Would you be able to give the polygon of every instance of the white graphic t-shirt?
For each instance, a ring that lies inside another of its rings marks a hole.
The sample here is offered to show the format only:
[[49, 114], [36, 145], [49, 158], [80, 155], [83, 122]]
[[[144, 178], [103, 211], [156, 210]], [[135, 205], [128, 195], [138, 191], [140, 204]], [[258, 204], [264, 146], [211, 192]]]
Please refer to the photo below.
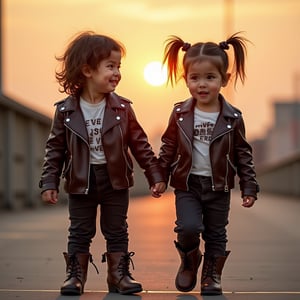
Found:
[[213, 131], [219, 112], [204, 112], [196, 108], [195, 107], [194, 114], [194, 123], [193, 146], [193, 160], [191, 172], [193, 174], [205, 176], [212, 176], [211, 168], [209, 150], [209, 146], [211, 139]]
[[106, 100], [104, 99], [99, 103], [93, 104], [95, 103], [90, 103], [86, 101], [82, 98], [80, 98], [80, 106], [82, 110], [89, 138], [90, 152], [90, 164], [105, 164], [106, 160], [102, 144], [102, 137], [101, 137], [103, 121], [105, 107], [106, 105]]

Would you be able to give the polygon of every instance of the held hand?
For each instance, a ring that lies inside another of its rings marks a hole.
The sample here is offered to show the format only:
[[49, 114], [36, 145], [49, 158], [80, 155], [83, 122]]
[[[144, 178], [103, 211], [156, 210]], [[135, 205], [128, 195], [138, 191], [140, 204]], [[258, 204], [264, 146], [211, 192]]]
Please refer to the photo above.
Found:
[[255, 198], [251, 196], [245, 196], [244, 195], [243, 200], [242, 206], [245, 207], [249, 208], [253, 206], [255, 202]]
[[152, 196], [156, 198], [162, 197], [161, 196], [161, 194], [166, 190], [166, 186], [165, 182], [159, 182], [157, 183], [153, 186], [151, 188]]
[[42, 193], [42, 199], [45, 203], [52, 204], [56, 204], [58, 200], [58, 194], [57, 190], [47, 190]]

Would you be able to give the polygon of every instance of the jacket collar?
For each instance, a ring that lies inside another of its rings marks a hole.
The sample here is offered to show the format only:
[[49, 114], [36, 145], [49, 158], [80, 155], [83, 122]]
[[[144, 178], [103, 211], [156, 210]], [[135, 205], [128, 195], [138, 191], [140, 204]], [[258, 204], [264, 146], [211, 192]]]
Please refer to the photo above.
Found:
[[216, 138], [233, 129], [233, 119], [237, 119], [241, 116], [241, 112], [226, 101], [222, 95], [220, 93], [219, 98], [219, 99], [221, 106], [221, 108], [219, 116], [214, 128], [212, 136], [212, 141]]
[[59, 111], [62, 112], [72, 112], [78, 109], [79, 105], [79, 99], [78, 99], [73, 96], [69, 96], [63, 100], [56, 103], [54, 104], [57, 105]]
[[[54, 104], [59, 107], [59, 111], [64, 112], [71, 112], [76, 111], [79, 109], [80, 103], [79, 105], [80, 97], [69, 96], [63, 100]], [[125, 104], [123, 103], [124, 102], [132, 103], [129, 100], [119, 96], [115, 93], [108, 93], [106, 97], [106, 103], [108, 107], [115, 110], [118, 109], [125, 109]], [[120, 99], [124, 100], [123, 102]]]
[[[219, 93], [219, 99], [221, 106], [221, 108], [219, 116], [214, 129], [212, 139], [228, 131], [232, 130], [232, 119], [236, 119], [241, 116], [241, 112], [226, 101], [223, 96]], [[177, 115], [178, 124], [186, 134], [190, 140], [194, 139], [193, 138], [194, 114], [194, 108], [196, 103], [196, 99], [190, 98], [182, 102], [177, 103], [175, 107], [175, 111]]]
[[85, 140], [88, 145], [88, 134], [85, 126], [81, 125], [84, 124], [84, 120], [83, 115], [81, 111], [79, 102], [79, 98], [72, 96], [68, 96], [67, 98], [60, 102], [56, 103], [58, 111], [64, 114], [64, 125], [72, 129], [78, 135]]
[[[85, 126], [81, 126], [85, 123], [80, 107], [80, 101], [79, 97], [69, 96], [61, 101], [56, 103], [60, 112], [65, 113], [65, 124], [69, 127], [75, 132], [79, 135], [84, 138], [84, 140], [88, 141], [88, 137], [87, 132]], [[107, 94], [106, 101], [106, 107], [104, 116], [103, 129], [102, 127], [103, 134], [107, 132], [110, 129], [120, 123], [121, 119], [119, 112], [120, 110], [124, 110], [126, 106], [125, 103], [130, 103], [130, 101], [124, 98], [120, 97], [116, 93]]]
[[187, 113], [193, 111], [195, 104], [195, 99], [191, 98], [190, 98], [182, 102], [180, 102], [175, 104], [176, 107], [175, 108], [176, 113]]
[[[220, 94], [219, 95], [219, 99], [221, 106], [220, 115], [221, 115], [225, 118], [238, 118], [241, 114], [240, 110], [239, 110], [227, 102], [224, 97]], [[190, 98], [182, 102], [177, 104], [177, 108], [176, 106], [175, 110], [177, 113], [187, 113], [193, 111], [196, 103], [196, 101], [194, 98]]]
[[125, 106], [124, 102], [131, 103], [131, 101], [125, 98], [121, 97], [115, 93], [110, 93], [109, 95], [108, 93], [106, 100], [107, 98], [107, 103], [108, 107], [109, 107], [115, 110], [120, 109], [124, 110], [126, 105]]
[[106, 99], [106, 106], [103, 123], [102, 131], [102, 135], [103, 135], [112, 128], [120, 123], [123, 116], [119, 113], [120, 111], [125, 109], [125, 104], [120, 101], [120, 97], [117, 94], [113, 93], [109, 93]]
[[225, 99], [220, 93], [219, 96], [219, 100], [221, 105], [221, 109], [220, 114], [225, 118], [232, 118], [236, 119], [237, 118], [241, 115], [241, 111], [233, 106], [225, 100]]

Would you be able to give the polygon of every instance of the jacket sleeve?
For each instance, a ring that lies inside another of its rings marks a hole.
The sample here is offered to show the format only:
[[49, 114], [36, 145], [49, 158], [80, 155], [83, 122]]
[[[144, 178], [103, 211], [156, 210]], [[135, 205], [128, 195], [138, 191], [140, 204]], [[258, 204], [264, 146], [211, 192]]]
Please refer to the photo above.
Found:
[[254, 164], [253, 162], [252, 149], [250, 145], [247, 141], [245, 137], [245, 127], [244, 122], [242, 117], [237, 120], [238, 123], [235, 132], [234, 143], [236, 166], [237, 164], [237, 173], [240, 179], [239, 183], [242, 196], [253, 196], [257, 200], [257, 194], [259, 191], [259, 186], [256, 180], [256, 174]]
[[163, 175], [157, 159], [153, 151], [151, 146], [148, 141], [148, 138], [142, 127], [140, 125], [137, 120], [134, 112], [130, 105], [128, 108], [128, 120], [129, 132], [128, 137], [129, 141], [128, 144], [132, 154], [141, 168], [142, 168], [149, 184], [149, 186], [153, 186], [156, 183], [164, 181]]
[[161, 145], [159, 153], [159, 163], [161, 167], [163, 170], [164, 177], [167, 183], [169, 180], [172, 166], [176, 159], [175, 158], [177, 151], [178, 146], [177, 143], [177, 127], [176, 120], [174, 114], [175, 113], [172, 113], [169, 119], [168, 125], [165, 131], [162, 136], [161, 141]]
[[45, 191], [50, 189], [59, 190], [60, 178], [65, 158], [66, 144], [65, 133], [64, 118], [63, 114], [59, 112], [58, 107], [56, 109], [51, 128], [49, 136], [46, 143], [44, 160], [42, 170], [41, 178], [39, 184], [40, 189], [41, 187], [41, 192]]

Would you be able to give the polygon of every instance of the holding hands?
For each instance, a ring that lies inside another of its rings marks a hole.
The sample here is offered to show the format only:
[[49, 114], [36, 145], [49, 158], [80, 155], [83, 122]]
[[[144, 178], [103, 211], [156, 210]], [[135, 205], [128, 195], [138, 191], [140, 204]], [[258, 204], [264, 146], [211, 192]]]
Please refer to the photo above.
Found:
[[152, 195], [154, 198], [158, 198], [162, 196], [161, 195], [166, 189], [166, 183], [164, 182], [160, 182], [156, 183], [153, 187], [152, 185], [151, 190]]

